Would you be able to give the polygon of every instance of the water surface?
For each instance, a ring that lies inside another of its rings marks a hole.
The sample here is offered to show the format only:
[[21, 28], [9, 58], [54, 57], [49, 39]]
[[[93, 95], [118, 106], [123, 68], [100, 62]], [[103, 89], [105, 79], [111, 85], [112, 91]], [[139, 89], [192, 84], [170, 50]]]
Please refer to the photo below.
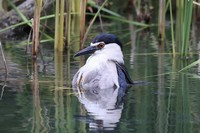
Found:
[[[76, 93], [74, 93], [71, 87], [71, 79], [78, 69], [86, 60], [73, 57], [73, 52], [65, 53], [63, 57], [58, 54], [55, 55], [49, 45], [53, 45], [53, 43], [49, 43], [42, 45], [42, 55], [34, 66], [31, 60], [29, 54], [27, 56], [23, 45], [15, 47], [13, 42], [10, 44], [4, 42], [4, 50], [9, 70], [7, 78], [5, 77], [5, 73], [2, 61], [0, 61], [0, 90], [1, 94], [0, 105], [0, 132], [12, 133], [15, 132], [23, 133], [32, 132], [61, 132], [76, 133], [96, 132], [131, 133], [153, 133], [157, 132], [164, 133], [192, 133], [200, 131], [200, 89], [199, 78], [193, 77], [199, 73], [199, 67], [192, 68], [190, 71], [178, 72], [178, 71], [192, 62], [198, 59], [198, 55], [193, 55], [190, 60], [185, 60], [178, 58], [173, 58], [171, 54], [166, 54], [166, 47], [157, 45], [159, 42], [154, 31], [144, 31], [136, 33], [132, 37], [129, 29], [122, 32], [115, 32], [120, 38], [124, 44], [123, 53], [124, 51], [125, 64], [133, 80], [145, 81], [149, 84], [131, 86], [128, 91], [122, 103], [115, 109], [106, 107], [112, 107], [113, 101], [116, 99], [115, 92], [105, 94], [104, 101], [97, 102], [95, 98], [88, 95], [84, 99], [80, 99]], [[170, 45], [170, 42], [165, 43]]]

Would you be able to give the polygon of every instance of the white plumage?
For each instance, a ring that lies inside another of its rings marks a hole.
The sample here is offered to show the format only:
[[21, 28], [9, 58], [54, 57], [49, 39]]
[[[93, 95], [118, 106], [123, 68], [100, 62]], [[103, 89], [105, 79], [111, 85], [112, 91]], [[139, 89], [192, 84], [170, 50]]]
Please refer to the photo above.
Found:
[[[118, 44], [114, 43], [111, 43], [106, 45], [101, 49], [96, 51], [87, 59], [86, 63], [83, 67], [82, 66], [74, 77], [73, 81], [73, 85], [74, 87], [78, 86], [83, 88], [94, 87], [98, 84], [98, 88], [101, 89], [111, 88], [117, 86], [115, 87], [119, 87], [118, 81], [118, 77], [117, 73], [116, 64], [112, 61], [116, 61], [120, 63], [124, 63], [123, 59], [123, 55], [121, 49]], [[93, 46], [97, 46], [98, 44], [97, 42], [96, 45], [92, 44], [90, 45]]]

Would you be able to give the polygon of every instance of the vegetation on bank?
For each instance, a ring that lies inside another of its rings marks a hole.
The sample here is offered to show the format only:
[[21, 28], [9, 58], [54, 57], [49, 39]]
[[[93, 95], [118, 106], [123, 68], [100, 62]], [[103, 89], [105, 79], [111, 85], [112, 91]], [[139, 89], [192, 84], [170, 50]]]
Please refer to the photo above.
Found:
[[[191, 32], [191, 24], [196, 21], [200, 13], [199, 9], [199, 2], [191, 0], [178, 0], [174, 1], [170, 0], [160, 0], [155, 2], [151, 0], [144, 1], [140, 0], [126, 0], [122, 2], [118, 0], [114, 2], [111, 0], [62, 0], [54, 1], [50, 4], [49, 0], [45, 1], [41, 0], [35, 0], [34, 5], [34, 12], [32, 18], [28, 17], [18, 8], [24, 2], [14, 1], [8, 0], [7, 2], [3, 1], [3, 7], [9, 10], [13, 10], [19, 15], [17, 16], [21, 18], [21, 22], [16, 23], [0, 29], [1, 34], [10, 29], [16, 28], [23, 25], [27, 25], [31, 27], [30, 33], [32, 36], [32, 41], [30, 42], [32, 45], [32, 57], [36, 58], [38, 53], [38, 49], [41, 42], [48, 41], [54, 41], [54, 45], [55, 51], [62, 51], [66, 48], [70, 48], [71, 35], [74, 34], [79, 36], [79, 44], [77, 43], [75, 47], [79, 49], [83, 47], [89, 32], [95, 20], [101, 23], [102, 29], [103, 32], [103, 24], [102, 19], [109, 19], [123, 22], [124, 23], [132, 24], [139, 28], [148, 28], [154, 26], [158, 26], [158, 36], [161, 42], [165, 39], [166, 16], [169, 16], [170, 20], [171, 32], [171, 38], [172, 42], [170, 48], [171, 46], [171, 52], [173, 56], [180, 55], [181, 57], [188, 58], [189, 56], [189, 51], [191, 44], [190, 38]], [[47, 20], [53, 18], [55, 21], [55, 27], [50, 27], [54, 35], [48, 33], [46, 29], [49, 27]], [[51, 8], [51, 13], [48, 12], [49, 8], [44, 8], [47, 10], [43, 10], [45, 5], [49, 5], [54, 8]], [[133, 20], [127, 19], [130, 14], [134, 18]], [[158, 22], [152, 21], [153, 17], [157, 17]], [[116, 9], [116, 5], [121, 5], [122, 8], [118, 7]], [[158, 16], [154, 16], [158, 10]]]

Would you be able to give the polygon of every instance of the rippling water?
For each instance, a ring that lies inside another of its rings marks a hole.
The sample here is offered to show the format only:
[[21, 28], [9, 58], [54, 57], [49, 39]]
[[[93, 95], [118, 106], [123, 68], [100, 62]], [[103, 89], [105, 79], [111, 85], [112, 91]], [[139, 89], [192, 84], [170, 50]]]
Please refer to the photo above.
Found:
[[[124, 37], [122, 33], [118, 33], [124, 43], [124, 56], [126, 66], [133, 80], [149, 82], [148, 84], [136, 85], [128, 89], [128, 91], [121, 104], [116, 107], [116, 91], [111, 91], [101, 92], [101, 96], [90, 92], [83, 92], [80, 97], [78, 92], [72, 90], [71, 85], [71, 79], [81, 65], [86, 60], [74, 59], [71, 52], [69, 59], [67, 53], [63, 56], [57, 55], [54, 57], [53, 51], [48, 49], [43, 54], [43, 58], [39, 57], [37, 64], [33, 65], [31, 62], [30, 57], [26, 55], [23, 47], [14, 48], [12, 52], [7, 48], [4, 48], [9, 70], [8, 78], [5, 78], [3, 63], [0, 60], [0, 89], [1, 93], [0, 104], [0, 132], [21, 132], [67, 132], [71, 133], [78, 132], [115, 132], [128, 133], [132, 132], [137, 133], [153, 133], [157, 132], [164, 133], [192, 133], [200, 131], [200, 85], [198, 75], [198, 67], [189, 70], [191, 71], [177, 72], [199, 57], [194, 55], [192, 60], [183, 60], [179, 58], [174, 58], [169, 54], [164, 53], [164, 48], [158, 46], [158, 42], [153, 33], [147, 31], [142, 33], [138, 33], [135, 42], [130, 43], [130, 34]], [[50, 44], [42, 45], [43, 51]]]

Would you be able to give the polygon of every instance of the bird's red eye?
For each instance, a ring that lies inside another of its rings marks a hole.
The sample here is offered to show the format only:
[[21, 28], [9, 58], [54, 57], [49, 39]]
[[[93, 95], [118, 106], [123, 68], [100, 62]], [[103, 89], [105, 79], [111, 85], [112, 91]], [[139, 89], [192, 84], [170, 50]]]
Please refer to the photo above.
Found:
[[101, 49], [106, 45], [103, 43], [101, 43], [96, 46], [100, 49]]

